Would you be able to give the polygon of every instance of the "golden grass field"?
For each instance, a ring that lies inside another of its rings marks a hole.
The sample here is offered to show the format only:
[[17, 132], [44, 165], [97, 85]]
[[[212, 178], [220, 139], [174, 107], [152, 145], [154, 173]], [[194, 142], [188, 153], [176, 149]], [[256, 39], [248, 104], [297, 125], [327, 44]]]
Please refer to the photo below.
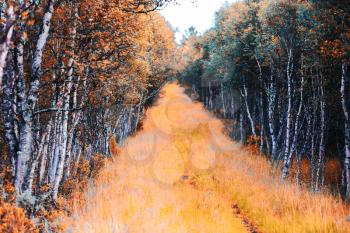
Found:
[[350, 232], [350, 223], [346, 221], [350, 210], [339, 200], [329, 195], [323, 194], [315, 195], [295, 185], [281, 182], [279, 174], [273, 174], [269, 164], [264, 157], [253, 155], [243, 147], [235, 143], [225, 136], [223, 124], [204, 109], [201, 103], [195, 103], [184, 94], [184, 90], [175, 82], [165, 87], [156, 105], [147, 111], [142, 130], [133, 137], [129, 138], [119, 153], [106, 166], [95, 181], [91, 181], [86, 192], [75, 199], [73, 213], [62, 220], [66, 232], [102, 233], [137, 232], [155, 233], [160, 232], [192, 233], [259, 232], [271, 233], [275, 232], [312, 233]]

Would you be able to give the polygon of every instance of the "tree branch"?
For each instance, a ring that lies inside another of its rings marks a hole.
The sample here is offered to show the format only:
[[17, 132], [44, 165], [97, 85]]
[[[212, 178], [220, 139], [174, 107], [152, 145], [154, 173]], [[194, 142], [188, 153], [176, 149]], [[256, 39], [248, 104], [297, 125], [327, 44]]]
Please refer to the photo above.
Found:
[[36, 115], [49, 112], [60, 112], [58, 111], [67, 112], [65, 111], [71, 112], [78, 111], [84, 109], [84, 107], [80, 107], [81, 108], [62, 109], [64, 108], [50, 108], [39, 110], [34, 113], [34, 115]]

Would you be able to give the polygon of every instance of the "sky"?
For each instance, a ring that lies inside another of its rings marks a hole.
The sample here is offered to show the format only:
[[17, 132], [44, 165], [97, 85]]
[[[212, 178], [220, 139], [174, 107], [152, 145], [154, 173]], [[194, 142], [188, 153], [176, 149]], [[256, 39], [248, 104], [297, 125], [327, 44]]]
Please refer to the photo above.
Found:
[[236, 0], [196, 0], [194, 4], [191, 0], [178, 0], [178, 3], [171, 3], [159, 12], [167, 19], [174, 28], [179, 30], [176, 35], [177, 42], [181, 40], [182, 36], [189, 27], [194, 26], [201, 34], [213, 26], [215, 16], [215, 12], [218, 11], [225, 2], [233, 2]]

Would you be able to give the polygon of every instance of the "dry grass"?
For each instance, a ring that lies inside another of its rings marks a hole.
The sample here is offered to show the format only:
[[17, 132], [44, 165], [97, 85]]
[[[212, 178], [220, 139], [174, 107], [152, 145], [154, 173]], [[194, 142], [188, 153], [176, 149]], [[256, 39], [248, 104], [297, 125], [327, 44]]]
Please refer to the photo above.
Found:
[[[340, 192], [341, 187], [342, 169], [339, 159], [331, 158], [333, 159], [328, 159], [325, 163], [325, 188], [329, 191], [331, 191], [335, 194], [339, 194]], [[310, 187], [311, 183], [311, 167], [310, 160], [306, 158], [301, 161], [299, 179], [299, 181], [302, 185], [306, 187]], [[292, 180], [296, 181], [297, 167], [296, 161], [294, 159], [292, 166], [290, 177]]]
[[239, 215], [235, 214], [232, 206], [237, 206], [245, 216], [263, 232], [350, 232], [350, 224], [346, 221], [347, 209], [341, 202], [328, 195], [313, 195], [295, 185], [281, 183], [278, 174], [272, 174], [270, 167], [264, 158], [252, 155], [249, 151], [234, 143], [222, 133], [224, 125], [204, 110], [200, 104], [196, 104], [183, 94], [183, 89], [174, 83], [165, 87], [163, 95], [156, 106], [149, 110], [141, 132], [134, 137], [129, 139], [113, 162], [109, 162], [99, 175], [95, 182], [91, 182], [85, 194], [75, 199], [75, 207], [72, 215], [63, 220], [67, 232], [177, 232], [206, 232], [210, 233], [233, 232], [248, 232]]
[[350, 232], [350, 224], [345, 220], [349, 211], [341, 201], [336, 199], [332, 195], [322, 194], [314, 195], [307, 190], [290, 183], [282, 183], [280, 180], [280, 174], [272, 174], [270, 171], [270, 166], [265, 159], [254, 155], [250, 155], [242, 150], [237, 150], [234, 159], [226, 159], [225, 165], [220, 169], [221, 177], [226, 177], [226, 179], [220, 181], [223, 187], [229, 187], [228, 192], [232, 193], [233, 199], [245, 212], [250, 218], [256, 220], [262, 231], [267, 232], [346, 232]]

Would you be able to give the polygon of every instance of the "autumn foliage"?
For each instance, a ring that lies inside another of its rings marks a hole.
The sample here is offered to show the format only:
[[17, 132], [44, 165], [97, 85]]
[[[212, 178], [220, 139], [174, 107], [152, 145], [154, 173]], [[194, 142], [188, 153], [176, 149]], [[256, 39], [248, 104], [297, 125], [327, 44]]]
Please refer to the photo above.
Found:
[[272, 170], [282, 170], [281, 177], [306, 186], [316, 193], [331, 190], [333, 194], [340, 195], [347, 201], [350, 196], [350, 165], [349, 74], [349, 19], [349, 6], [345, 1], [254, 0], [236, 2], [222, 7], [216, 14], [215, 26], [201, 36], [194, 32], [185, 37], [179, 50], [181, 65], [178, 75], [193, 96], [204, 103], [208, 109], [224, 120], [229, 122], [228, 127], [232, 138], [246, 145], [256, 154], [260, 154], [270, 161]]
[[20, 233], [29, 232], [38, 233], [39, 231], [30, 219], [28, 219], [25, 213], [25, 210], [17, 207], [13, 204], [6, 203], [2, 201], [0, 201], [0, 232], [7, 233]]
[[[1, 30], [0, 43], [6, 54], [0, 51], [0, 107], [1, 137], [0, 146], [2, 159], [0, 165], [0, 184], [4, 207], [11, 213], [18, 214], [18, 227], [31, 229], [21, 216], [26, 216], [37, 220], [36, 224], [42, 231], [59, 231], [60, 227], [55, 222], [61, 216], [71, 211], [71, 198], [86, 188], [90, 180], [96, 178], [106, 162], [118, 153], [118, 144], [122, 144], [128, 136], [134, 133], [140, 125], [145, 109], [152, 101], [159, 89], [168, 78], [174, 75], [172, 58], [175, 50], [174, 33], [164, 18], [155, 10], [164, 5], [169, 0], [88, 1], [84, 0], [68, 1], [63, 0], [31, 1], [2, 1], [0, 18]], [[4, 228], [8, 221], [13, 221], [10, 216], [4, 215]], [[14, 207], [14, 203], [23, 208], [22, 212]]]

